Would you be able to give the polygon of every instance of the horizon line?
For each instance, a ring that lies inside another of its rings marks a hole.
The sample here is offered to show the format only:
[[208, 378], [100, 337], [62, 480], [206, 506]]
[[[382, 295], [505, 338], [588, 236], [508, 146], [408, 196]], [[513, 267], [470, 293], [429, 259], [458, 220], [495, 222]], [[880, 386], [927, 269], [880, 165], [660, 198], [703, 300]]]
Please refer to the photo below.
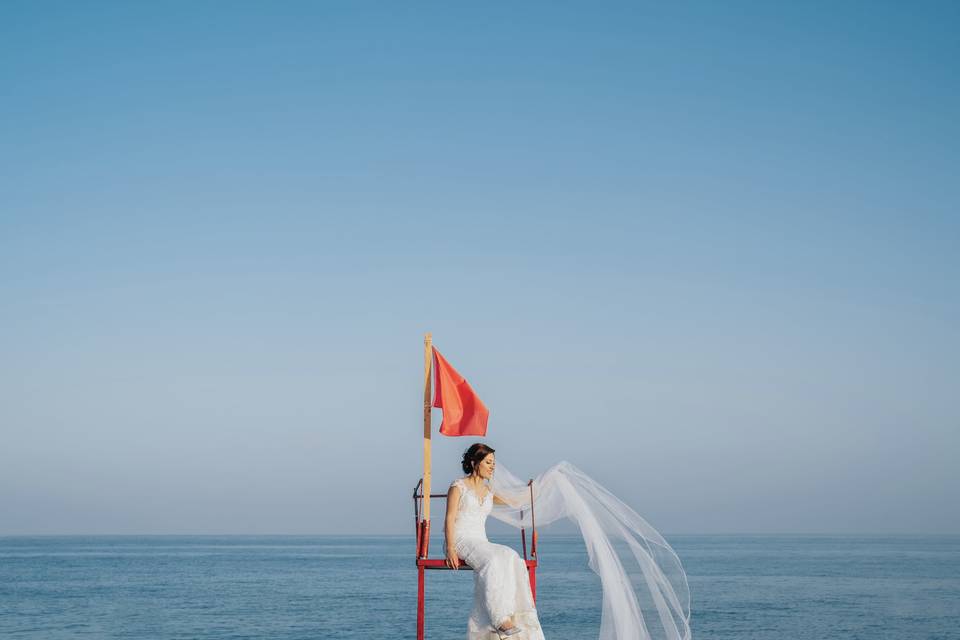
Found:
[[[238, 533], [234, 532], [216, 533], [100, 533], [0, 533], [0, 538], [83, 537], [297, 537], [359, 537], [408, 538], [413, 539], [414, 533], [372, 533], [356, 532], [334, 533]], [[687, 532], [660, 533], [665, 537], [676, 536], [709, 536], [722, 537], [745, 536], [825, 536], [841, 537], [848, 536], [960, 536], [960, 531], [931, 532], [917, 531], [896, 531], [890, 532], [872, 531], [839, 532], [821, 531], [807, 532], [775, 531], [771, 532], [753, 531], [729, 532]], [[579, 533], [546, 532], [551, 537], [580, 537]], [[504, 536], [496, 533], [489, 537]]]

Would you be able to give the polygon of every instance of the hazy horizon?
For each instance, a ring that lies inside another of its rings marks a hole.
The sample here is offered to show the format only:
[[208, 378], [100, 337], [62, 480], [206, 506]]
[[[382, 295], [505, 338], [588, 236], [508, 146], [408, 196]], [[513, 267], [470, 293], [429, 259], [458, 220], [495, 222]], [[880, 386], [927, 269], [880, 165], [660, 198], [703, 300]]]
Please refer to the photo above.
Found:
[[[412, 530], [411, 493], [421, 473], [423, 335], [426, 331], [492, 411], [487, 439], [501, 463], [523, 478], [564, 459], [577, 465], [665, 533], [960, 533], [960, 407], [960, 119], [958, 4], [788, 3], [466, 6], [288, 3], [5, 3], [0, 10], [0, 319], [0, 534], [358, 534]], [[434, 489], [445, 490], [470, 439], [440, 437], [434, 415]]]

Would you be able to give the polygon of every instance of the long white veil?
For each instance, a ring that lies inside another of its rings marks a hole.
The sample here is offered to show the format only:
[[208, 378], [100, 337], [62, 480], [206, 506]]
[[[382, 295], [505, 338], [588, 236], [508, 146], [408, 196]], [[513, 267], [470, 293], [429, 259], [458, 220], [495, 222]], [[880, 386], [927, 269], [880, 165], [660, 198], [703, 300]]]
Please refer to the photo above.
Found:
[[[566, 517], [579, 527], [589, 556], [589, 566], [600, 578], [602, 589], [602, 610], [599, 640], [690, 640], [690, 596], [686, 575], [677, 555], [659, 533], [631, 508], [572, 464], [562, 461], [533, 479], [535, 517], [538, 527]], [[530, 493], [529, 486], [514, 475], [498, 460], [492, 483], [494, 494], [510, 502], [510, 506], [496, 505], [490, 515], [515, 527], [521, 527], [520, 510], [525, 512], [524, 525], [530, 527], [529, 509]]]

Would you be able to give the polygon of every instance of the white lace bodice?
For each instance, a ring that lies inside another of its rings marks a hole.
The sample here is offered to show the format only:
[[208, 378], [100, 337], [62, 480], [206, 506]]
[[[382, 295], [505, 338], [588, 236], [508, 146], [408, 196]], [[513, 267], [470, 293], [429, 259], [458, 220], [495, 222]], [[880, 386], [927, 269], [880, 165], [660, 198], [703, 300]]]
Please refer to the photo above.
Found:
[[460, 495], [457, 515], [454, 526], [456, 543], [468, 539], [479, 539], [486, 540], [485, 522], [493, 507], [493, 491], [488, 488], [486, 496], [481, 500], [477, 495], [462, 478], [453, 481], [450, 486], [457, 486], [460, 490]]

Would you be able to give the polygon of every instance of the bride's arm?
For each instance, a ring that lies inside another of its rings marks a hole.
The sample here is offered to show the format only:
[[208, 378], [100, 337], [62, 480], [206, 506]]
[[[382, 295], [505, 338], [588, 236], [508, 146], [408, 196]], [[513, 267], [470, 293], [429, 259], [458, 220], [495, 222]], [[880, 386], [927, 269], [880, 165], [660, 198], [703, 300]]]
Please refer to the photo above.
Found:
[[451, 485], [447, 498], [447, 506], [445, 520], [445, 540], [446, 564], [449, 568], [458, 569], [460, 560], [456, 552], [455, 543], [455, 521], [459, 505], [460, 489], [457, 485]]
[[506, 505], [515, 508], [524, 508], [530, 502], [526, 501], [520, 501], [496, 494], [493, 495], [494, 504]]

